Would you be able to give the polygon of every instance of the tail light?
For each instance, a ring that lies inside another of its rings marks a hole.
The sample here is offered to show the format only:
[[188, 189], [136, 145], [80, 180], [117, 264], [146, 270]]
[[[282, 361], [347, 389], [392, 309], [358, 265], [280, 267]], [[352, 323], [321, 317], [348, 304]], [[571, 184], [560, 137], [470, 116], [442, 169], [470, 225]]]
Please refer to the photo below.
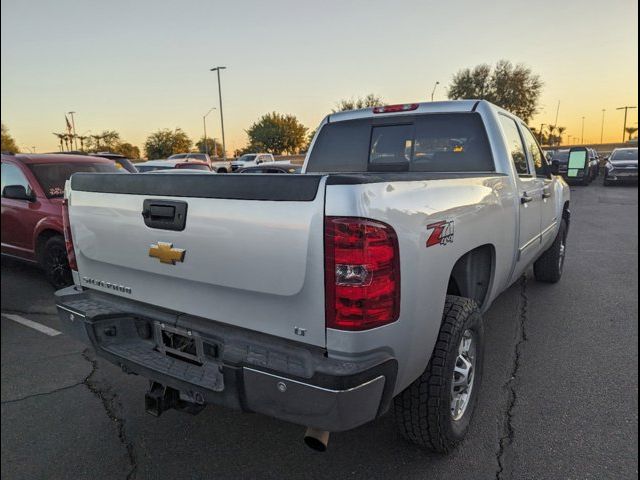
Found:
[[68, 201], [65, 197], [62, 204], [63, 230], [68, 260], [69, 265], [71, 269], [76, 271], [78, 270], [72, 236], [71, 233], [69, 215], [68, 205]]
[[419, 104], [416, 103], [412, 104], [402, 104], [382, 106], [378, 107], [374, 107], [373, 112], [374, 114], [387, 113], [393, 113], [416, 110], [419, 106]]
[[397, 237], [392, 227], [383, 223], [368, 219], [349, 217], [326, 217], [325, 222], [325, 268], [326, 324], [327, 328], [356, 331], [370, 329], [394, 322], [399, 318], [400, 288], [399, 252]]

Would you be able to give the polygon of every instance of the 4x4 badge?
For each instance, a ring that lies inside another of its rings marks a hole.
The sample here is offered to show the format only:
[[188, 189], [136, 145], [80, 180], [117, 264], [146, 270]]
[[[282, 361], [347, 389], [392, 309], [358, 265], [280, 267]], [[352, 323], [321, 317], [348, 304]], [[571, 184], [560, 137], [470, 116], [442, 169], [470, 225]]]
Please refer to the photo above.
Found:
[[437, 245], [446, 245], [453, 242], [454, 238], [454, 220], [449, 221], [441, 221], [427, 225], [427, 230], [433, 230], [427, 239], [426, 247], [431, 247]]
[[186, 251], [185, 249], [173, 248], [173, 243], [163, 242], [158, 242], [155, 244], [151, 244], [148, 254], [151, 257], [159, 259], [161, 263], [170, 264], [174, 265], [178, 262], [183, 262]]

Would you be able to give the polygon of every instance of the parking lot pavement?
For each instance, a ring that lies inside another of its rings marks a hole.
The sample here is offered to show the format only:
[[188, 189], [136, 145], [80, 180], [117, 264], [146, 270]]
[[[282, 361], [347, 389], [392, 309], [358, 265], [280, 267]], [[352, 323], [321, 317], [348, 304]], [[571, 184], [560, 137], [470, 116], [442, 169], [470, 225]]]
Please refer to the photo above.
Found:
[[[485, 317], [487, 345], [481, 398], [467, 439], [457, 451], [446, 457], [425, 453], [405, 442], [395, 431], [391, 414], [355, 430], [332, 435], [327, 454], [315, 453], [302, 445], [303, 428], [258, 415], [246, 414], [211, 406], [195, 417], [170, 410], [157, 419], [144, 413], [143, 397], [148, 383], [140, 377], [126, 375], [65, 335], [47, 335], [3, 316], [1, 323], [2, 440], [1, 461], [3, 479], [191, 478], [471, 478], [476, 479], [637, 478], [638, 246], [637, 241], [638, 187], [605, 188], [595, 183], [589, 187], [572, 188], [573, 213], [565, 275], [558, 285], [542, 285], [530, 279], [515, 284], [496, 301]], [[2, 259], [2, 311], [57, 329], [57, 318], [52, 313], [52, 291], [37, 269], [11, 260]]]

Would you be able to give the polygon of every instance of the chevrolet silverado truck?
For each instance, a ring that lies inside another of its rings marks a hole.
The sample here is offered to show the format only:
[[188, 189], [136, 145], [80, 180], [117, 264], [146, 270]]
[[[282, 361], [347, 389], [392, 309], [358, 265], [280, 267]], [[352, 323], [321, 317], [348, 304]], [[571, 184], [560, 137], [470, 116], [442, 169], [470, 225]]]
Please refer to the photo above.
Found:
[[319, 450], [326, 448], [329, 433], [353, 429], [380, 416], [393, 407], [398, 428], [409, 441], [439, 452], [448, 452], [463, 440], [476, 405], [482, 374], [484, 342], [482, 316], [497, 296], [521, 277], [532, 264], [536, 280], [554, 283], [562, 276], [570, 218], [568, 186], [548, 163], [533, 134], [519, 118], [485, 101], [458, 101], [386, 106], [332, 114], [323, 119], [306, 157], [302, 175], [144, 175], [74, 174], [66, 188], [65, 233], [76, 285], [56, 292], [58, 313], [65, 330], [94, 348], [98, 356], [151, 381], [145, 397], [146, 410], [155, 416], [172, 407], [194, 413], [210, 403], [263, 414], [307, 427], [306, 443]]

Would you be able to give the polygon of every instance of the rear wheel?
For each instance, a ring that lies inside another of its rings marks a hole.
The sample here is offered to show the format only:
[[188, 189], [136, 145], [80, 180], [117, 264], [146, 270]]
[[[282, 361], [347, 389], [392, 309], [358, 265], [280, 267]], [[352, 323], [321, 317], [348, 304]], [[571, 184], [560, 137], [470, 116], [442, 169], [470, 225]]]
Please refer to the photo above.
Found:
[[447, 296], [439, 335], [431, 358], [425, 371], [405, 390], [396, 397], [394, 406], [396, 423], [401, 434], [410, 441], [433, 451], [444, 453], [451, 451], [463, 440], [469, 426], [478, 397], [482, 373], [484, 335], [481, 315], [474, 301], [463, 297]]
[[60, 236], [54, 236], [47, 240], [43, 248], [40, 260], [41, 265], [49, 282], [56, 288], [62, 288], [73, 283], [71, 271], [68, 262], [66, 248], [64, 238]]
[[562, 219], [558, 233], [551, 247], [546, 251], [542, 255], [534, 264], [534, 275], [537, 281], [548, 283], [557, 283], [561, 278], [563, 271], [566, 254], [566, 248], [567, 228], [565, 220]]

